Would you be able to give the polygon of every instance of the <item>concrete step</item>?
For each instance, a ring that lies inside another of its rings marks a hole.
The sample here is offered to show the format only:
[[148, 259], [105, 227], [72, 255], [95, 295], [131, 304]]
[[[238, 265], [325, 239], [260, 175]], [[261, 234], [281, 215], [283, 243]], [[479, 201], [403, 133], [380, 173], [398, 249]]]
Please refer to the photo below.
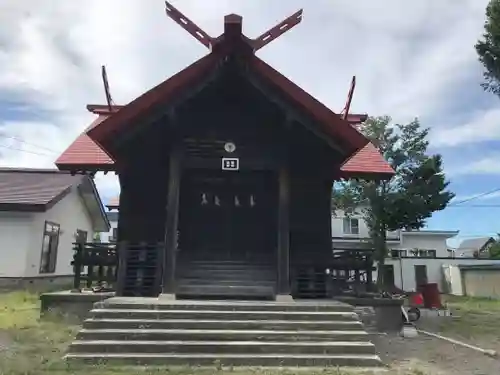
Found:
[[95, 304], [95, 308], [122, 309], [131, 309], [174, 310], [194, 311], [205, 310], [228, 311], [279, 311], [326, 312], [330, 311], [337, 312], [354, 312], [354, 307], [350, 305], [329, 300], [323, 301], [280, 302], [268, 301], [229, 301], [225, 300], [217, 301], [181, 301], [183, 300], [170, 301], [152, 297], [148, 298], [114, 297]]
[[180, 259], [179, 266], [191, 266], [195, 267], [200, 265], [203, 266], [207, 265], [212, 266], [226, 266], [228, 267], [233, 266], [268, 267], [275, 267], [271, 259], [261, 258], [263, 259], [239, 260], [189, 260], [185, 261]]
[[147, 365], [212, 366], [216, 365], [227, 366], [267, 366], [271, 367], [296, 366], [320, 367], [335, 366], [353, 366], [370, 368], [383, 366], [379, 356], [375, 355], [324, 355], [316, 354], [312, 355], [302, 354], [195, 354], [160, 354], [138, 353], [101, 353], [69, 353], [64, 357], [70, 361], [81, 361], [89, 363], [105, 363], [121, 365]]
[[276, 285], [276, 281], [271, 279], [267, 280], [256, 280], [239, 278], [231, 279], [223, 279], [217, 280], [212, 277], [208, 279], [204, 278], [193, 277], [187, 276], [181, 276], [177, 281], [177, 286], [181, 288], [188, 286], [204, 286], [208, 285], [213, 287], [220, 286], [225, 286], [223, 287], [232, 286], [255, 287], [265, 287], [274, 289]]
[[179, 310], [164, 310], [130, 309], [126, 310], [120, 309], [95, 309], [90, 311], [90, 315], [95, 318], [105, 318], [109, 319], [118, 318], [149, 319], [163, 319], [169, 320], [173, 319], [192, 320], [213, 320], [232, 321], [237, 320], [250, 321], [255, 320], [262, 321], [269, 320], [316, 321], [359, 321], [358, 315], [353, 312], [330, 312], [272, 311], [228, 311], [206, 310], [191, 311]]
[[157, 319], [125, 319], [113, 317], [106, 315], [106, 319], [86, 319], [83, 323], [83, 327], [87, 329], [144, 329], [148, 328], [155, 329], [197, 329], [201, 330], [206, 329], [210, 330], [214, 329], [219, 330], [223, 329], [232, 330], [289, 330], [296, 331], [307, 330], [305, 331], [318, 330], [323, 331], [330, 330], [334, 331], [339, 330], [343, 331], [348, 330], [358, 331], [363, 329], [362, 323], [358, 321], [315, 321], [271, 320], [189, 320], [173, 319], [169, 320]]
[[180, 296], [187, 295], [204, 296], [202, 297], [215, 296], [231, 296], [243, 298], [252, 297], [273, 298], [275, 294], [275, 288], [270, 286], [248, 285], [227, 285], [207, 284], [205, 285], [193, 286], [179, 285], [177, 288], [177, 294]]
[[222, 281], [226, 280], [231, 281], [236, 280], [240, 280], [252, 282], [259, 281], [276, 281], [276, 273], [262, 272], [250, 272], [228, 271], [202, 271], [195, 269], [192, 270], [188, 270], [177, 273], [177, 279], [189, 278], [190, 279], [197, 279], [205, 281]]
[[375, 346], [368, 342], [342, 342], [338, 341], [308, 342], [275, 342], [241, 341], [228, 342], [220, 341], [141, 341], [137, 340], [129, 341], [105, 340], [96, 340], [92, 341], [82, 340], [77, 340], [72, 343], [69, 349], [71, 353], [173, 353], [187, 354], [192, 353], [216, 354], [220, 353], [229, 354], [330, 354], [364, 354], [371, 355], [376, 354]]
[[265, 342], [270, 341], [298, 341], [302, 342], [317, 341], [369, 341], [369, 334], [362, 330], [340, 331], [308, 331], [304, 330], [298, 331], [291, 330], [287, 331], [275, 330], [229, 330], [225, 329], [217, 330], [194, 330], [172, 329], [81, 329], [77, 336], [77, 340], [144, 340], [151, 341], [160, 340], [165, 341], [169, 340], [220, 341], [261, 341]]
[[212, 271], [220, 270], [224, 271], [225, 270], [240, 271], [244, 272], [249, 271], [247, 272], [255, 271], [272, 272], [276, 273], [277, 271], [275, 265], [265, 264], [259, 264], [237, 263], [228, 264], [220, 263], [199, 263], [195, 264], [191, 263], [186, 264], [179, 264], [177, 268], [180, 270], [185, 270], [192, 269]]

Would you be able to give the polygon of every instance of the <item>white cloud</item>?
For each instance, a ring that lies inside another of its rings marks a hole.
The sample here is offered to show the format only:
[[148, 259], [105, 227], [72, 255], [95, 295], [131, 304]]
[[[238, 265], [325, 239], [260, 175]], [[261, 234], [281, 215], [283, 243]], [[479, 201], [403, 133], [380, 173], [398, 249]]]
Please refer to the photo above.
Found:
[[[270, 3], [264, 0], [245, 1], [186, 0], [173, 3], [210, 34], [216, 36], [221, 32], [223, 15], [234, 12], [244, 15], [244, 31], [253, 38], [299, 8], [304, 7], [304, 20], [301, 24], [258, 54], [275, 67], [333, 109], [340, 110], [344, 104], [351, 75], [358, 75], [358, 84], [352, 109], [376, 115], [388, 114], [401, 121], [418, 116], [428, 116], [439, 113], [441, 107], [452, 98], [449, 87], [469, 75], [470, 67], [478, 65], [473, 45], [481, 33], [487, 0], [456, 0], [405, 2], [397, 0], [374, 3], [361, 0], [346, 1], [318, 0], [314, 2], [297, 0]], [[4, 0], [0, 6], [0, 98], [12, 95], [19, 97], [37, 108], [50, 111], [48, 118], [17, 121], [1, 120], [2, 106], [0, 101], [0, 129], [2, 134], [18, 136], [30, 143], [61, 151], [83, 130], [92, 118], [85, 110], [86, 103], [104, 102], [99, 69], [101, 64], [107, 64], [113, 97], [117, 103], [126, 103], [208, 52], [176, 24], [167, 18], [161, 1], [119, 0], [75, 2], [64, 1]], [[1, 165], [38, 166], [52, 166], [53, 158], [1, 148]], [[117, 189], [116, 178], [111, 177], [97, 179], [102, 195], [111, 197]], [[9, 145], [10, 140], [1, 139], [0, 144]], [[478, 120], [486, 114], [477, 113]]]
[[490, 110], [476, 112], [468, 122], [462, 125], [443, 128], [434, 129], [432, 136], [434, 146], [459, 146], [465, 144], [477, 143], [487, 141], [500, 140], [500, 108], [494, 108]]
[[496, 175], [500, 174], [500, 154], [491, 155], [469, 163], [459, 166], [448, 168], [446, 170], [447, 175], [454, 177], [461, 175]]

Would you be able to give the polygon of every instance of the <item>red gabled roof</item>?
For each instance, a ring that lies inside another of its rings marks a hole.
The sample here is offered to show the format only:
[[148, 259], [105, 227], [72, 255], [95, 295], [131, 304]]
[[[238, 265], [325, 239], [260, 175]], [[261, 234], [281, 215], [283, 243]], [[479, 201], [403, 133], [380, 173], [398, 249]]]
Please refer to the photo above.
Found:
[[336, 114], [259, 58], [255, 56], [253, 42], [241, 33], [241, 16], [226, 16], [225, 21], [225, 31], [220, 37], [211, 39], [211, 52], [186, 68], [142, 95], [123, 107], [89, 106], [88, 109], [99, 116], [89, 128], [62, 154], [55, 164], [62, 169], [71, 166], [101, 166], [113, 168], [112, 150], [107, 149], [116, 133], [139, 124], [138, 118], [146, 115], [152, 108], [176, 98], [184, 90], [203, 81], [209, 74], [219, 67], [219, 63], [229, 55], [238, 54], [239, 58], [245, 60], [249, 70], [264, 83], [277, 91], [294, 105], [316, 121], [324, 134], [331, 137], [334, 142], [341, 144], [347, 155], [352, 155], [343, 165], [343, 172], [348, 173], [355, 173], [359, 171], [384, 174], [391, 169], [375, 148], [367, 147], [368, 139], [352, 126], [349, 120], [356, 122], [362, 121], [362, 116], [344, 119], [340, 115]]
[[358, 151], [343, 163], [340, 169], [341, 171], [341, 176], [346, 178], [353, 177], [361, 177], [364, 175], [370, 175], [374, 174], [391, 176], [395, 173], [393, 169], [380, 153], [374, 145], [370, 142], [365, 147]]
[[118, 209], [119, 207], [119, 196], [112, 198], [106, 205], [106, 207], [110, 210]]
[[102, 144], [104, 140], [109, 139], [114, 132], [125, 130], [126, 128], [134, 125], [133, 120], [146, 113], [150, 109], [156, 105], [175, 97], [179, 95], [180, 91], [202, 79], [208, 74], [216, 68], [218, 60], [214, 53], [205, 56], [173, 76], [143, 94], [128, 104], [124, 106], [117, 112], [110, 116], [97, 126], [91, 129], [87, 130], [87, 134], [98, 144]]
[[[112, 169], [114, 162], [109, 155], [105, 152], [84, 132], [59, 156], [55, 163], [60, 170], [70, 170], [74, 169], [75, 165], [84, 167], [93, 168], [97, 167], [102, 170], [105, 169]], [[109, 116], [103, 115], [99, 115], [90, 125], [87, 130], [96, 126], [107, 118]]]
[[[146, 114], [148, 110], [179, 95], [180, 91], [202, 79], [217, 67], [218, 63], [223, 56], [218, 56], [214, 51], [147, 92], [131, 102], [93, 128], [86, 132], [98, 144], [102, 145], [112, 137], [113, 132], [122, 131], [131, 126], [137, 125], [135, 119]], [[349, 122], [343, 119], [285, 77], [266, 63], [254, 55], [248, 55], [247, 60], [250, 67], [256, 74], [276, 88], [293, 103], [310, 115], [320, 124], [325, 134], [330, 135], [334, 141], [343, 140], [348, 152], [354, 152], [364, 146], [368, 141], [364, 136], [351, 126]]]

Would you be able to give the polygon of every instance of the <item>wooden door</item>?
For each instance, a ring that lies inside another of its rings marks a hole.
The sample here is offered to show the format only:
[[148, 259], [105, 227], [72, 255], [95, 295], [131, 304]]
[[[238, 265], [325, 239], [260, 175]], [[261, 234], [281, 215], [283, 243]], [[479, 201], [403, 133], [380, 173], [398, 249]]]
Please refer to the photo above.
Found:
[[426, 265], [415, 265], [414, 268], [415, 272], [415, 276], [416, 288], [418, 289], [419, 287], [428, 283], [427, 269]]
[[262, 255], [273, 250], [271, 245], [273, 238], [276, 234], [274, 224], [276, 211], [272, 209], [273, 205], [272, 194], [273, 190], [266, 176], [260, 176], [253, 173], [237, 172], [220, 172], [198, 172], [188, 177], [181, 190], [181, 210], [180, 217], [181, 251], [190, 253], [198, 258], [228, 260], [243, 260]]
[[389, 287], [394, 287], [395, 285], [395, 279], [394, 266], [392, 265], [384, 265], [383, 269], [384, 275], [384, 279], [383, 277], [384, 282], [384, 286]]

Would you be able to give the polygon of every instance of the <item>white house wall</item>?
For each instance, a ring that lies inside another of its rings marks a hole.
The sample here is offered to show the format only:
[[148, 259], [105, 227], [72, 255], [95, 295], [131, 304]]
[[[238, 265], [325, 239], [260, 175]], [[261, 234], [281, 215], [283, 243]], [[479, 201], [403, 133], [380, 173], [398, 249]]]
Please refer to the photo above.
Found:
[[26, 260], [30, 244], [30, 232], [33, 222], [33, 214], [29, 213], [13, 212], [0, 212], [0, 278], [18, 277], [26, 273]]
[[[452, 258], [444, 259], [407, 258], [400, 259], [386, 259], [385, 264], [394, 266], [394, 278], [395, 286], [406, 291], [415, 291], [416, 289], [415, 270], [414, 269], [415, 265], [425, 265], [427, 269], [427, 275], [428, 283], [437, 283], [441, 292], [446, 292], [447, 287], [445, 281], [445, 274], [443, 269], [450, 265], [452, 266], [461, 265], [472, 265], [490, 264], [495, 263], [500, 264], [500, 260], [496, 260], [484, 259], [485, 260]], [[377, 271], [375, 271], [373, 276], [375, 281], [377, 276]]]
[[334, 215], [332, 217], [332, 223], [331, 221], [332, 229], [332, 237], [336, 238], [339, 237], [361, 238], [365, 238], [369, 236], [369, 232], [366, 223], [363, 219], [361, 212], [356, 212], [348, 216], [351, 218], [357, 218], [359, 222], [359, 235], [353, 235], [345, 234], [343, 230], [343, 222], [345, 215], [342, 210], [336, 210]]
[[116, 221], [110, 221], [110, 227], [111, 227], [109, 232], [104, 232], [100, 233], [100, 236], [101, 242], [106, 243], [110, 242], [109, 240], [112, 236], [113, 232], [113, 228], [114, 229], [118, 227], [118, 222]]
[[449, 257], [449, 252], [447, 251], [447, 247], [446, 240], [451, 236], [448, 234], [444, 234], [434, 233], [430, 231], [423, 231], [419, 233], [402, 232], [401, 244], [394, 246], [390, 246], [390, 248], [395, 249], [410, 250], [414, 249], [429, 250], [436, 250], [436, 257]]
[[[75, 241], [74, 235], [77, 229], [88, 232], [88, 240], [91, 241], [94, 234], [90, 217], [76, 186], [72, 191], [50, 209], [46, 212], [34, 214], [34, 218], [31, 230], [29, 252], [27, 261], [25, 277], [48, 276], [64, 276], [73, 274], [73, 269], [70, 263], [74, 257], [73, 244]], [[60, 225], [60, 233], [55, 273], [45, 274], [40, 274], [39, 272], [45, 221], [53, 222]]]
[[[338, 239], [352, 242], [358, 239], [367, 239], [370, 235], [369, 230], [363, 215], [362, 210], [364, 209], [357, 209], [354, 213], [347, 216], [342, 210], [336, 210], [332, 216], [331, 221], [332, 236], [336, 242]], [[358, 219], [359, 234], [348, 234], [344, 233], [344, 226], [343, 224], [346, 217], [353, 219]], [[395, 243], [400, 241], [400, 231], [392, 231], [387, 233], [387, 238], [391, 243]]]

